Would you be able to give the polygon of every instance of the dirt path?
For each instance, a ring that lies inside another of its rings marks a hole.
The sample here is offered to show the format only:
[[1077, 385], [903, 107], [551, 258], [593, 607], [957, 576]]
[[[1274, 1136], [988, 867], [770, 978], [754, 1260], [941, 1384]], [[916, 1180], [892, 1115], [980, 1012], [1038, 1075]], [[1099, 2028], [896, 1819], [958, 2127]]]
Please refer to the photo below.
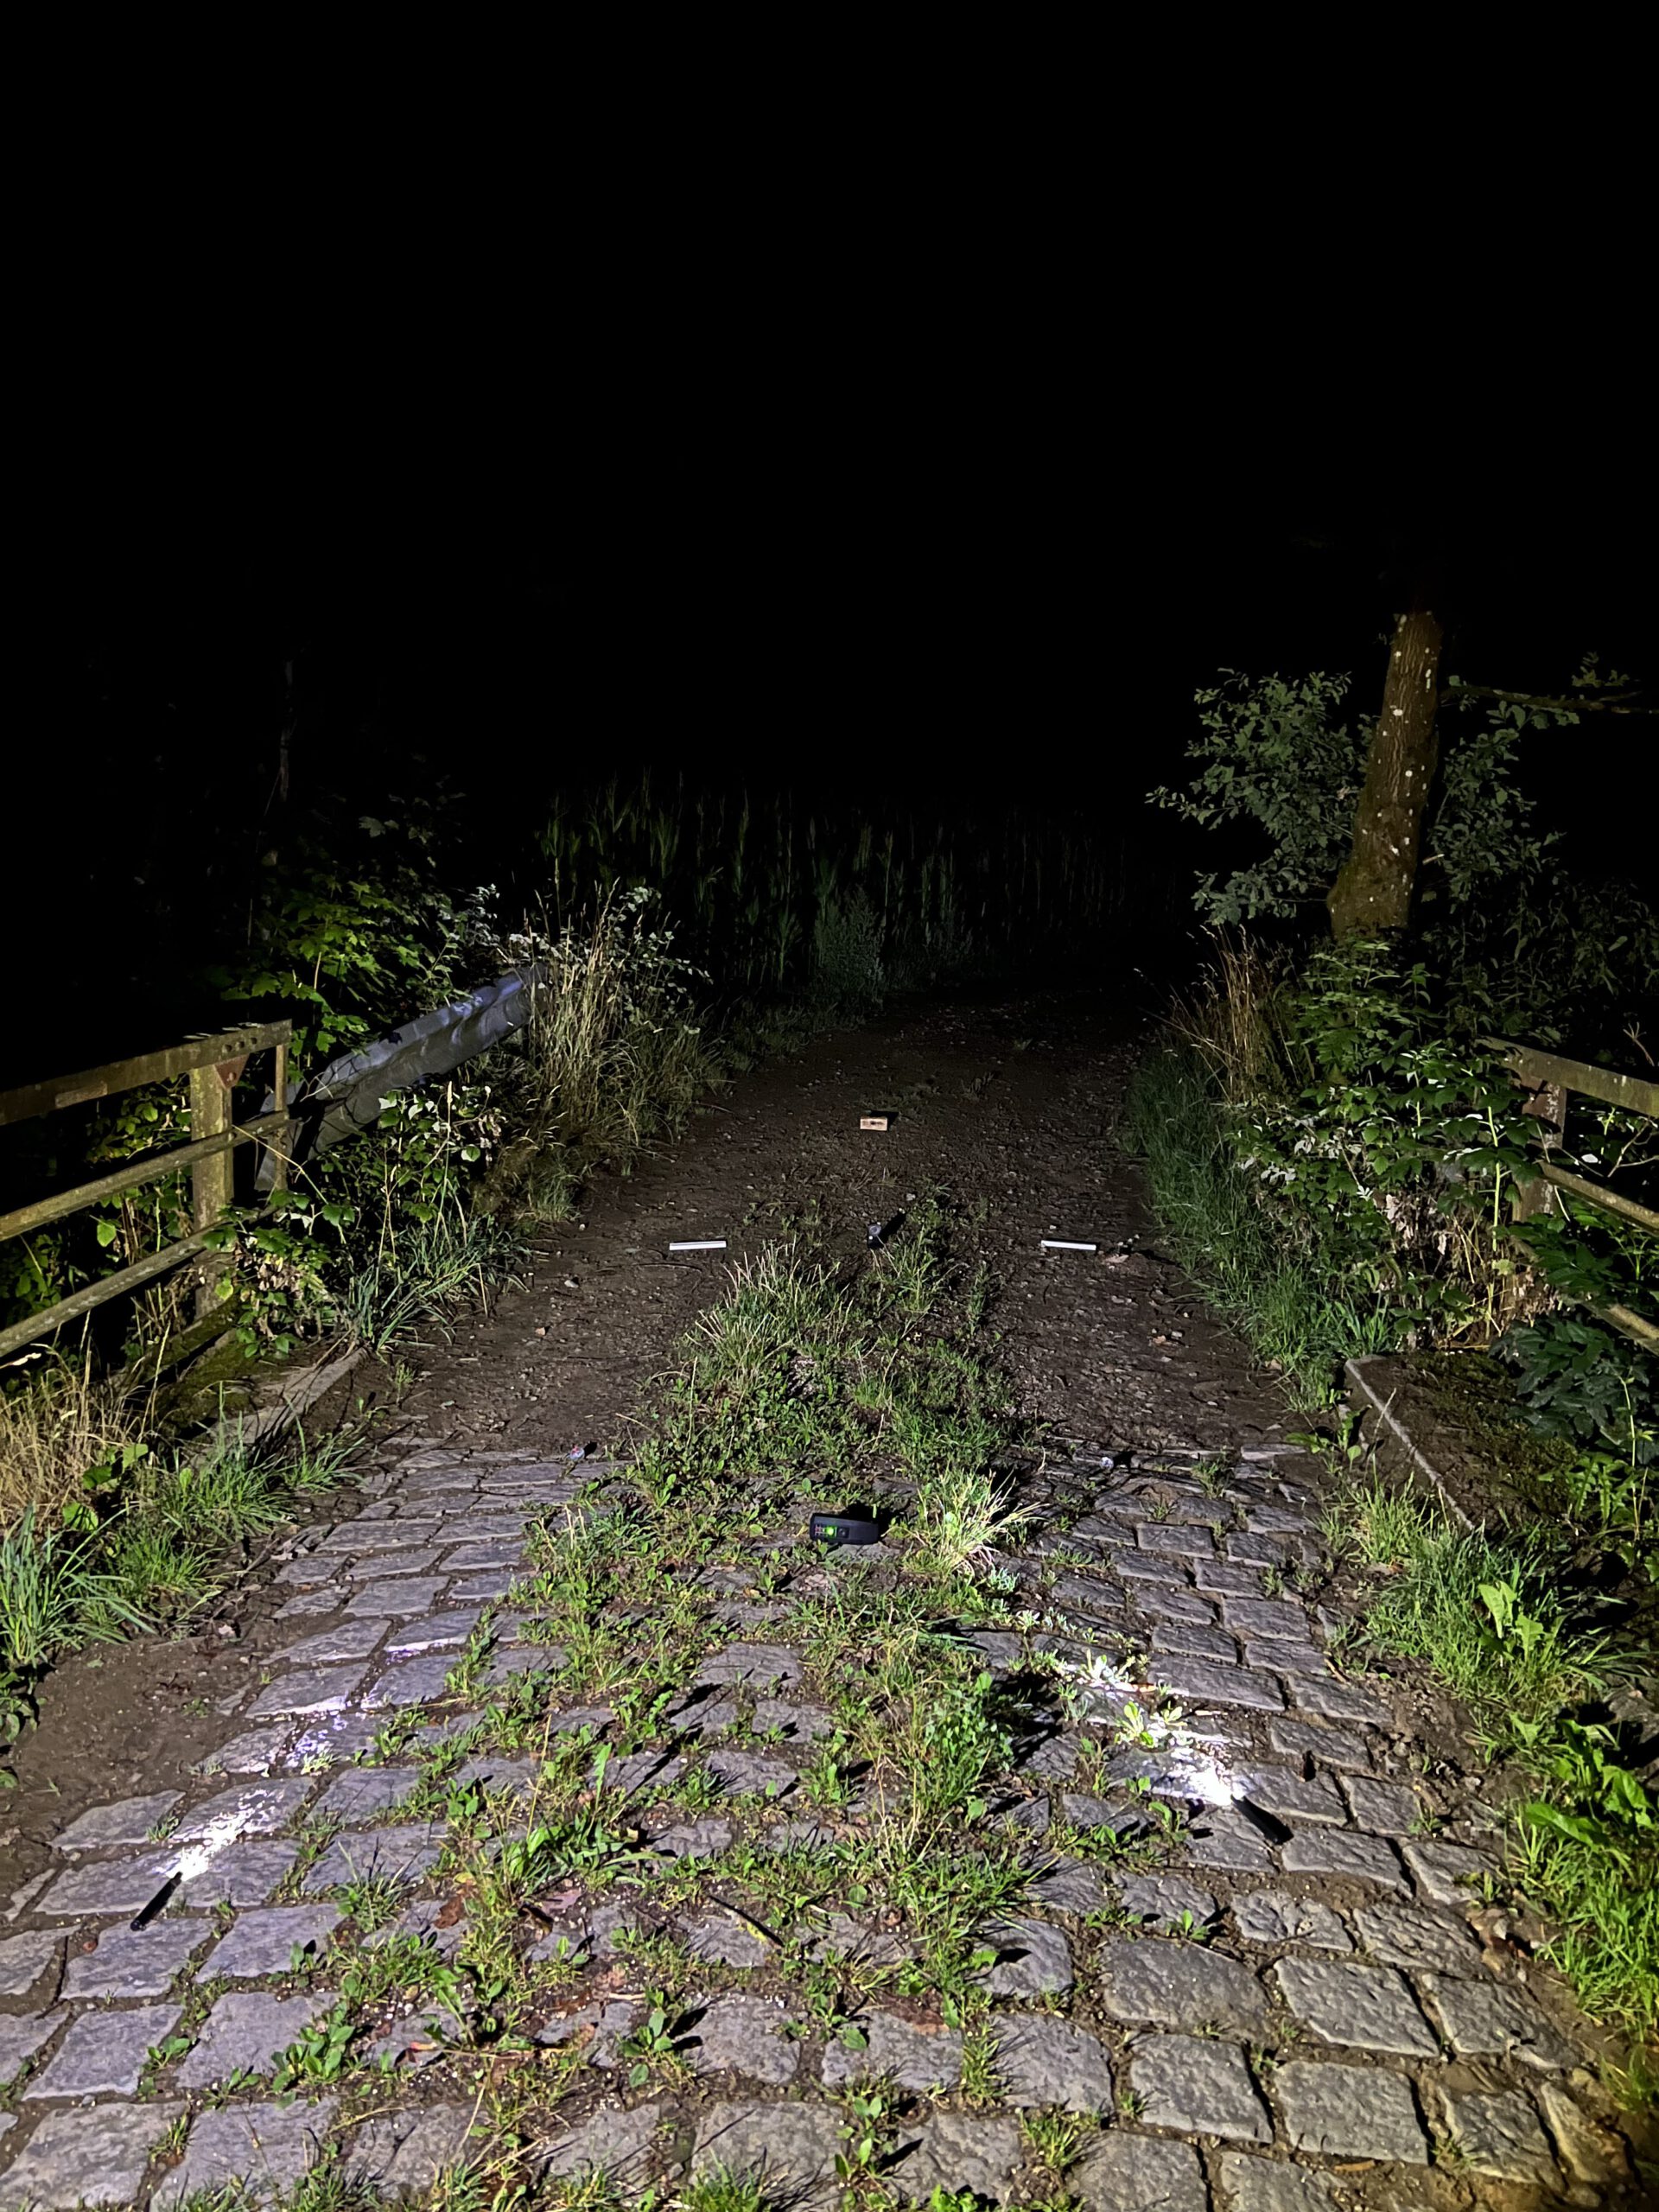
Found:
[[[248, 1590], [233, 1634], [92, 1654], [55, 1679], [0, 1821], [0, 2205], [167, 2204], [239, 2175], [294, 2180], [329, 2139], [349, 2175], [381, 2196], [420, 2191], [501, 2118], [511, 2075], [549, 2202], [586, 2163], [610, 2175], [614, 2204], [669, 2203], [718, 2162], [766, 2173], [777, 2206], [830, 2204], [858, 2081], [892, 2082], [866, 2202], [925, 2201], [937, 2186], [1005, 2203], [1187, 2212], [1636, 2202], [1581, 2035], [1553, 1986], [1470, 1933], [1467, 1878], [1486, 1868], [1480, 1803], [1444, 1758], [1449, 1725], [1405, 1684], [1343, 1680], [1322, 1649], [1344, 1609], [1293, 1586], [1318, 1561], [1316, 1471], [1284, 1453], [1285, 1406], [1160, 1255], [1134, 1177], [1110, 1145], [1126, 1046], [1090, 1008], [1054, 1004], [944, 1011], [830, 1039], [737, 1085], [673, 1151], [596, 1193], [585, 1220], [543, 1237], [531, 1284], [437, 1349], [370, 1459], [360, 1512], [291, 1537]], [[774, 1515], [703, 1575], [710, 1655], [658, 1745], [618, 1761], [662, 1879], [628, 1912], [575, 1874], [527, 1904], [515, 1939], [545, 1973], [545, 1999], [486, 2057], [448, 2053], [429, 2012], [465, 2043], [490, 2000], [475, 1985], [428, 2005], [372, 1967], [378, 1897], [430, 1967], [464, 1940], [468, 1907], [434, 1870], [459, 1801], [434, 1812], [406, 1743], [376, 1751], [387, 1718], [419, 1713], [426, 1751], [482, 1717], [485, 1748], [447, 1787], [523, 1779], [512, 1727], [613, 1729], [613, 1707], [564, 1709], [533, 1617], [508, 1618], [458, 1706], [445, 1681], [480, 1617], [522, 1570], [524, 1520], [574, 1498], [573, 1445], [627, 1446], [622, 1419], [724, 1277], [798, 1217], [846, 1251], [941, 1182], [1001, 1287], [989, 1318], [1025, 1416], [1058, 1440], [1024, 1488], [1037, 1520], [1007, 1568], [1027, 1625], [980, 1639], [1011, 1695], [1040, 1650], [1098, 1688], [1033, 1704], [1015, 1765], [979, 1819], [1028, 1846], [1027, 1893], [988, 1928], [992, 2012], [964, 2030], [938, 1999], [905, 1993], [905, 1922], [867, 1895], [815, 1904], [818, 1945], [859, 1960], [848, 2035], [773, 1970], [755, 1853], [823, 1854], [865, 1815], [807, 1815], [804, 1777], [830, 1721], [790, 1609], [811, 1577], [766, 1567], [800, 1533]], [[391, 2070], [375, 2089], [319, 2056], [291, 2106], [270, 2101], [271, 2064], [348, 1985]], [[650, 1963], [698, 1967], [651, 2062]], [[1125, 1702], [1164, 1693], [1185, 1710], [1141, 1745]], [[128, 1927], [195, 1844], [184, 1880], [149, 1928]], [[524, 2082], [557, 2062], [551, 2104], [524, 2104]], [[728, 1252], [670, 1256], [671, 1239], [721, 1236]], [[1048, 1235], [1097, 1243], [1095, 1255], [1038, 1251]], [[857, 1128], [872, 1108], [896, 1116], [884, 1135]], [[1179, 1815], [1160, 1843], [1149, 1796]]]

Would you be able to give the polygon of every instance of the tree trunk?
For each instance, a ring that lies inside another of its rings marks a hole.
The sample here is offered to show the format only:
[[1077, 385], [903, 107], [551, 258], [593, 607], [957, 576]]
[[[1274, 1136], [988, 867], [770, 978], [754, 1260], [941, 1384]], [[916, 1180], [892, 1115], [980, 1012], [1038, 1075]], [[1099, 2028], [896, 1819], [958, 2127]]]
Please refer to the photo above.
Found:
[[1438, 749], [1435, 718], [1442, 628], [1433, 613], [1420, 605], [1398, 618], [1387, 671], [1382, 709], [1375, 729], [1355, 817], [1353, 849], [1327, 899], [1336, 938], [1376, 937], [1406, 926], [1419, 860], [1422, 821], [1435, 773]]

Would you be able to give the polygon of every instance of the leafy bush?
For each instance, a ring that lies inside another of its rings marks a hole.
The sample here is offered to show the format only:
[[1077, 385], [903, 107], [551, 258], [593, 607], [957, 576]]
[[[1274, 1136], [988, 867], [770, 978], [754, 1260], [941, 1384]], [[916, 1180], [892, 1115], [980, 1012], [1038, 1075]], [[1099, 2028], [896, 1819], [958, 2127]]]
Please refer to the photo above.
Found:
[[1599, 1446], [1634, 1466], [1646, 1466], [1659, 1461], [1659, 1380], [1652, 1357], [1630, 1339], [1576, 1312], [1554, 1312], [1507, 1332], [1498, 1348], [1515, 1370], [1519, 1399], [1541, 1430]]

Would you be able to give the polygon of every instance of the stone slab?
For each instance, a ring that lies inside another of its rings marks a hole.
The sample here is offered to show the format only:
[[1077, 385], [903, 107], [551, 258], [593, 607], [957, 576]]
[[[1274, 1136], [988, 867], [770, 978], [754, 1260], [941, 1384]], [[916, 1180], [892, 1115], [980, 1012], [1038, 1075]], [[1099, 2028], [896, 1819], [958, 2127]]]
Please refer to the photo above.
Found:
[[260, 1840], [238, 1843], [219, 1853], [200, 1875], [182, 1884], [175, 1903], [196, 1909], [227, 1903], [238, 1907], [260, 1905], [266, 1902], [298, 1859], [298, 1845], [288, 1840]]
[[466, 1608], [430, 1614], [390, 1632], [385, 1649], [392, 1656], [456, 1648], [467, 1643], [481, 1617], [481, 1608]]
[[216, 1946], [197, 1974], [197, 1980], [251, 1979], [289, 1974], [295, 1949], [321, 1957], [329, 1937], [344, 1916], [331, 1905], [302, 1904], [245, 1911]]
[[749, 1684], [763, 1688], [773, 1683], [793, 1684], [801, 1679], [802, 1663], [798, 1655], [788, 1647], [779, 1644], [734, 1643], [708, 1656], [699, 1669], [693, 1686]]
[[1436, 1840], [1404, 1843], [1402, 1849], [1406, 1862], [1424, 1893], [1437, 1905], [1471, 1907], [1478, 1900], [1473, 1885], [1498, 1870], [1491, 1856], [1473, 1848]]
[[1271, 2143], [1273, 2123], [1255, 2087], [1242, 2049], [1230, 2042], [1180, 2035], [1159, 2035], [1137, 2037], [1130, 2046], [1130, 2083], [1140, 2102], [1139, 2117], [1147, 2126], [1192, 2133], [1211, 2134], [1225, 2140]]
[[1183, 1840], [1186, 1863], [1201, 1867], [1242, 1872], [1266, 1872], [1272, 1869], [1272, 1857], [1266, 1840], [1257, 1827], [1233, 1806], [1205, 1807], [1193, 1814]]
[[715, 1906], [701, 1913], [683, 1916], [678, 1924], [690, 1955], [725, 1966], [745, 1968], [760, 1966], [774, 1955], [775, 1948], [735, 1914]]
[[313, 1778], [300, 1776], [275, 1780], [245, 1782], [198, 1805], [182, 1818], [168, 1841], [175, 1846], [202, 1839], [231, 1825], [238, 1835], [257, 1837], [276, 1834], [290, 1821], [316, 1787]]
[[197, 2043], [179, 2066], [176, 2079], [182, 2088], [207, 2088], [243, 2070], [264, 2075], [306, 2026], [328, 2012], [330, 2000], [321, 1995], [304, 1994], [283, 1997], [264, 1991], [224, 1994], [213, 2005]]
[[1070, 1947], [1061, 1931], [1049, 1923], [1029, 1917], [1015, 1917], [990, 1923], [982, 1930], [982, 1942], [995, 1948], [998, 1958], [985, 1977], [987, 1989], [993, 1997], [1032, 1998], [1060, 1993], [1072, 1986], [1073, 1974]]
[[64, 1938], [60, 1930], [44, 1929], [0, 1940], [0, 1996], [18, 1997], [27, 1993], [61, 1952]]
[[14, 2082], [28, 2061], [54, 2037], [66, 2017], [60, 2008], [38, 2016], [0, 2015], [0, 2088]]
[[348, 1617], [378, 1618], [416, 1617], [430, 1612], [441, 1592], [445, 1588], [447, 1577], [410, 1577], [397, 1580], [378, 1580], [357, 1591], [343, 1610]]
[[1217, 1630], [1199, 1624], [1176, 1623], [1160, 1623], [1153, 1629], [1149, 1647], [1154, 1655], [1170, 1654], [1211, 1660], [1227, 1666], [1237, 1663], [1238, 1647], [1233, 1637]]
[[391, 1709], [400, 1711], [442, 1700], [449, 1694], [446, 1679], [457, 1661], [455, 1653], [436, 1650], [389, 1667], [372, 1685], [362, 1699], [366, 1710]]
[[1525, 2097], [1515, 2093], [1458, 2094], [1448, 2092], [1445, 2099], [1449, 2127], [1465, 2166], [1472, 2173], [1513, 2183], [1526, 2183], [1553, 2190], [1560, 2182], [1554, 2158], [1534, 2109]]
[[91, 1953], [72, 1948], [62, 1993], [68, 1999], [99, 1997], [152, 1998], [164, 1995], [192, 1955], [213, 1936], [213, 1923], [207, 1918], [170, 1914], [139, 1931], [124, 1925], [103, 1930]]
[[417, 1881], [436, 1864], [442, 1848], [443, 1829], [441, 1821], [344, 1833], [337, 1836], [303, 1878], [302, 1888], [308, 1895], [318, 1895], [359, 1879], [381, 1878], [408, 1883]]
[[707, 1765], [728, 1795], [782, 1796], [794, 1788], [798, 1778], [795, 1768], [781, 1758], [741, 1749], [715, 1749], [709, 1754]]
[[179, 2005], [166, 2003], [87, 2012], [74, 2019], [49, 2064], [31, 2080], [24, 2092], [25, 2098], [130, 2097], [137, 2092], [149, 2050], [162, 2044], [181, 2016]]
[[629, 2197], [643, 2201], [663, 2109], [654, 2102], [626, 2110], [602, 2107], [589, 2115], [541, 2162], [541, 2172], [560, 2178], [594, 2175], [602, 2176], [613, 2196], [625, 2183]]
[[1334, 1721], [1366, 1725], [1382, 1729], [1393, 1726], [1394, 1713], [1387, 1702], [1373, 1692], [1332, 1679], [1296, 1675], [1288, 1678], [1294, 1704], [1300, 1711]]
[[1413, 1833], [1422, 1825], [1423, 1808], [1415, 1791], [1403, 1785], [1371, 1777], [1344, 1777], [1342, 1787], [1357, 1827], [1377, 1834], [1403, 1837]]
[[1294, 1769], [1261, 1765], [1244, 1770], [1236, 1778], [1236, 1789], [1254, 1805], [1287, 1824], [1306, 1823], [1344, 1827], [1349, 1816], [1342, 1797], [1328, 1776], [1318, 1772], [1309, 1780]]
[[1230, 2151], [1223, 2152], [1219, 2158], [1220, 2204], [1225, 2212], [1339, 2212], [1339, 2202], [1330, 2183], [1322, 2175], [1287, 2162]]
[[238, 2104], [202, 2112], [193, 2121], [181, 2163], [165, 2175], [150, 2198], [154, 2212], [170, 2212], [196, 2194], [227, 2190], [240, 2183], [250, 2204], [269, 2204], [278, 2192], [292, 2191], [319, 2162], [338, 2101], [331, 2097], [314, 2104]]
[[196, 1763], [194, 1770], [207, 1777], [223, 1774], [267, 1775], [282, 1761], [296, 1733], [296, 1723], [277, 1722], [245, 1732]]
[[1011, 2202], [1014, 2176], [1020, 2161], [1020, 2144], [1017, 2126], [1008, 2119], [938, 2110], [899, 2130], [893, 2170], [883, 2177], [898, 2192], [901, 2201], [926, 2205], [938, 2191], [970, 2191], [976, 2200], [982, 2197], [999, 2203]]
[[178, 1803], [181, 1792], [168, 1790], [91, 1808], [69, 1824], [52, 1840], [52, 1848], [65, 1852], [86, 1851], [143, 1842]]
[[780, 2087], [795, 2078], [800, 2057], [800, 2044], [789, 2039], [790, 2016], [779, 2000], [745, 1993], [697, 1999], [691, 2009], [697, 2014], [688, 2031], [689, 2056], [693, 2070], [700, 2075], [731, 2071], [772, 2087]]
[[1251, 1942], [1267, 1945], [1304, 1944], [1334, 1952], [1348, 1953], [1353, 1947], [1339, 1916], [1325, 1904], [1274, 1890], [1262, 1890], [1236, 1895], [1232, 1901], [1233, 1916], [1242, 1936]]
[[162, 1849], [109, 1861], [84, 1863], [67, 1869], [35, 1903], [35, 1910], [60, 1917], [124, 1915], [130, 1917], [143, 1907], [175, 1871], [177, 1853]]
[[1362, 1947], [1371, 1958], [1387, 1965], [1460, 1977], [1480, 1974], [1480, 1946], [1466, 1925], [1449, 1914], [1410, 1904], [1383, 1904], [1362, 1908], [1355, 1914], [1355, 1927]]
[[329, 1786], [316, 1808], [316, 1818], [348, 1823], [369, 1821], [396, 1807], [422, 1783], [424, 1770], [416, 1767], [353, 1767], [346, 1768]]
[[1192, 1945], [1147, 1939], [1113, 1942], [1103, 1948], [1096, 1961], [1103, 2008], [1112, 2019], [1184, 2030], [1231, 2029], [1255, 2037], [1265, 2032], [1268, 2012], [1266, 1993], [1252, 1974], [1239, 1963]]
[[1404, 2075], [1369, 2065], [1344, 2065], [1297, 2060], [1281, 2063], [1274, 2074], [1274, 2094], [1293, 2148], [1333, 2158], [1370, 2159], [1427, 2165], [1429, 2151], [1410, 2082]]
[[271, 1664], [309, 1668], [366, 1658], [375, 1649], [385, 1630], [383, 1619], [346, 1617], [329, 1627], [302, 1637], [273, 1654]]
[[445, 2168], [458, 2163], [465, 2156], [472, 2116], [472, 2107], [437, 2105], [391, 2113], [365, 2121], [356, 2130], [343, 2163], [343, 2178], [376, 2190], [384, 2197], [395, 2199], [430, 2190]]
[[1294, 1644], [1306, 1644], [1311, 1641], [1308, 1615], [1298, 1603], [1261, 1598], [1227, 1597], [1223, 1600], [1223, 1618], [1230, 1631], [1260, 1640], [1277, 1640]]
[[72, 2212], [73, 2208], [132, 2207], [139, 2199], [149, 2160], [184, 2107], [172, 2101], [139, 2105], [115, 2104], [102, 2108], [96, 2127], [88, 2127], [86, 2113], [74, 2108], [45, 2113], [5, 2176], [9, 2207], [27, 2208], [27, 2212]]
[[899, 2088], [918, 2091], [953, 2088], [960, 2076], [963, 2038], [957, 2031], [946, 2028], [929, 2030], [877, 2010], [861, 2016], [858, 2024], [867, 2037], [867, 2048], [855, 2050], [838, 2040], [829, 2044], [823, 2063], [823, 2079], [827, 2088], [838, 2088], [866, 2077], [888, 2077]]
[[1147, 1672], [1152, 1681], [1186, 1700], [1200, 1705], [1224, 1705], [1250, 1710], [1280, 1713], [1284, 1707], [1284, 1696], [1274, 1677], [1242, 1667], [1224, 1667], [1201, 1660], [1163, 1657], [1149, 1662]]
[[264, 1689], [247, 1711], [247, 1718], [253, 1719], [295, 1715], [301, 1717], [343, 1711], [360, 1688], [367, 1670], [365, 1664], [298, 1668], [285, 1671]]
[[1109, 2056], [1099, 2039], [1057, 2018], [1021, 2015], [996, 2019], [994, 2028], [997, 2048], [996, 2072], [1001, 2101], [1017, 2107], [1056, 2106], [1080, 2113], [1110, 2109], [1112, 2100], [1112, 2073]]
[[1287, 2008], [1309, 2031], [1325, 2043], [1391, 2056], [1439, 2058], [1440, 2041], [1424, 2018], [1405, 1980], [1395, 1969], [1355, 1962], [1288, 1958], [1279, 1961], [1269, 1971]]
[[1319, 1830], [1295, 1834], [1281, 1849], [1281, 1863], [1287, 1872], [1326, 1876], [1372, 1884], [1389, 1890], [1404, 1897], [1409, 1895], [1409, 1887], [1392, 1847], [1384, 1840], [1350, 1831]]
[[1034, 1901], [1081, 1916], [1100, 1911], [1108, 1901], [1105, 1877], [1098, 1866], [1084, 1860], [1059, 1857], [1030, 1883], [1029, 1894]]
[[1207, 2212], [1207, 2193], [1198, 2154], [1191, 2146], [1114, 2129], [1090, 2147], [1077, 2164], [1066, 2171], [1065, 2184], [1084, 2212]]
[[1358, 1730], [1288, 1715], [1270, 1721], [1268, 1733], [1271, 1747], [1281, 1757], [1299, 1759], [1308, 1756], [1333, 1769], [1369, 1771], [1371, 1762], [1368, 1741]]
[[1449, 2043], [1460, 2057], [1511, 2057], [1538, 2070], [1566, 2069], [1578, 2063], [1571, 2046], [1532, 2004], [1511, 1988], [1489, 1981], [1474, 1982], [1430, 1976], [1424, 1982]]
[[830, 2212], [840, 2202], [834, 2163], [841, 2144], [839, 2115], [832, 2107], [799, 2103], [725, 2102], [710, 2106], [698, 2122], [691, 2171], [694, 2181], [727, 2173], [760, 2183], [770, 2196], [789, 2204], [792, 2212]]

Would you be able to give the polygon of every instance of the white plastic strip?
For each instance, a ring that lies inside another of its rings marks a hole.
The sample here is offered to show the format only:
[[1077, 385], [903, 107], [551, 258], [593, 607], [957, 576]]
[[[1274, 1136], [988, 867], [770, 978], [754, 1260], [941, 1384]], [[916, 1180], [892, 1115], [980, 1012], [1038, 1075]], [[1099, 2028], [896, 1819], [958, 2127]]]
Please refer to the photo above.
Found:
[[1076, 1242], [1058, 1239], [1043, 1238], [1040, 1242], [1040, 1249], [1046, 1250], [1096, 1253], [1099, 1248], [1096, 1243]]
[[718, 1239], [670, 1242], [668, 1249], [671, 1252], [686, 1252], [722, 1250], [727, 1249], [727, 1239]]

